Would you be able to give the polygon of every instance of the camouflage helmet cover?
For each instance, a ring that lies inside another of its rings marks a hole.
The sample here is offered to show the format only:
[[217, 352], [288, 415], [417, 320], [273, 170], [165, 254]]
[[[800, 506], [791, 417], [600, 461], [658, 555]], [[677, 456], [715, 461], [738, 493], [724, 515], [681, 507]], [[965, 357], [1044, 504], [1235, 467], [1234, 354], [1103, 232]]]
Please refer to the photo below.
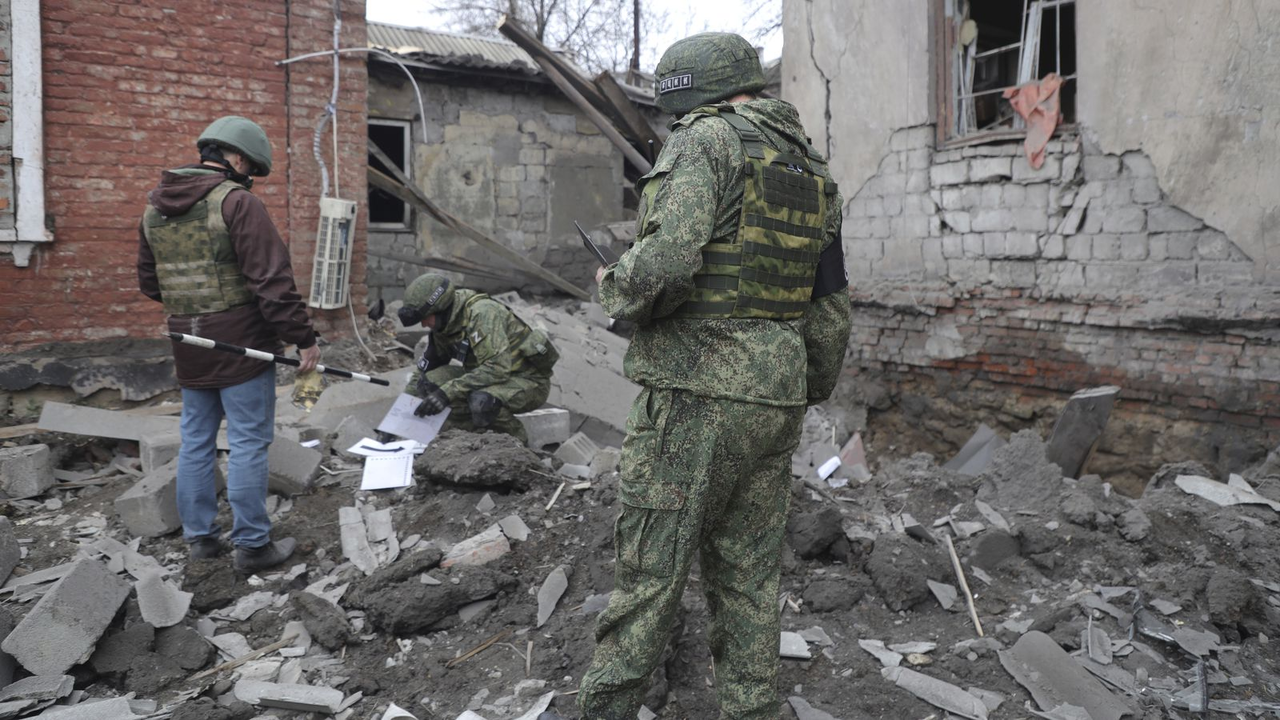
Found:
[[682, 115], [697, 107], [727, 99], [741, 93], [754, 93], [763, 89], [766, 83], [758, 52], [746, 39], [737, 34], [712, 32], [694, 35], [676, 42], [664, 53], [656, 69], [655, 77], [658, 107], [669, 114]]
[[256, 123], [246, 118], [238, 116], [224, 116], [212, 122], [201, 134], [197, 140], [197, 148], [202, 148], [208, 144], [213, 144], [243, 155], [252, 165], [248, 174], [256, 176], [267, 176], [272, 168], [272, 151], [270, 142], [264, 130]]
[[398, 313], [401, 323], [407, 327], [418, 324], [428, 316], [442, 312], [450, 307], [454, 294], [453, 284], [443, 276], [432, 272], [418, 276], [406, 289], [403, 304]]

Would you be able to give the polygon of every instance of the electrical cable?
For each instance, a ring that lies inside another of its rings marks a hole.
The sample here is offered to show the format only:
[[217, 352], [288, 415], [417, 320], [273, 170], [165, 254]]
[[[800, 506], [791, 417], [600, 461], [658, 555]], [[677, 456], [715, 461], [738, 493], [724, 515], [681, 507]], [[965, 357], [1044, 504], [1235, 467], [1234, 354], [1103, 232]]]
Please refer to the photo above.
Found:
[[376, 48], [340, 48], [336, 50], [318, 51], [288, 58], [274, 63], [278, 66], [288, 65], [298, 61], [340, 53], [372, 53], [385, 58], [399, 67], [408, 78], [414, 91], [419, 109], [419, 116], [421, 120], [421, 130], [424, 143], [428, 143], [425, 127], [425, 107], [419, 86], [409, 69], [392, 53]]

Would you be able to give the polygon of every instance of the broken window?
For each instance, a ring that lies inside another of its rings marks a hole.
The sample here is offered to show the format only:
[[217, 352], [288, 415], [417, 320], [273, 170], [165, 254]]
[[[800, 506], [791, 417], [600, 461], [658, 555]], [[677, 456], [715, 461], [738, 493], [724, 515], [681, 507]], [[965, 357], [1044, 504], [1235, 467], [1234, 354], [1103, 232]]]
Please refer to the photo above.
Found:
[[1059, 92], [1064, 123], [1075, 122], [1076, 86], [1075, 0], [940, 0], [942, 21], [939, 34], [941, 46], [939, 136], [942, 141], [1018, 131], [1026, 126], [1003, 95], [1005, 90], [1038, 80], [1054, 72], [1064, 81]]
[[[410, 157], [411, 152], [410, 133], [410, 123], [406, 121], [375, 119], [368, 119], [368, 138], [407, 176], [412, 177]], [[368, 198], [369, 224], [374, 227], [394, 229], [408, 228], [410, 221], [410, 207], [404, 202], [387, 192], [369, 186]], [[368, 165], [388, 175], [393, 173], [372, 154], [368, 154]]]

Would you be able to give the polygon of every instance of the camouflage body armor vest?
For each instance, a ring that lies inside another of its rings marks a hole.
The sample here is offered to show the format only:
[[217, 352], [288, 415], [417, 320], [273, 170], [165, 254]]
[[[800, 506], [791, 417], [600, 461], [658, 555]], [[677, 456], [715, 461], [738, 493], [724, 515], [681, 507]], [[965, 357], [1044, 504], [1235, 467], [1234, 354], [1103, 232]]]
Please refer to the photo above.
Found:
[[147, 208], [143, 224], [145, 236], [154, 256], [163, 304], [166, 312], [177, 316], [214, 313], [249, 304], [255, 300], [239, 267], [221, 207], [228, 193], [243, 186], [231, 181], [224, 181], [182, 215], [164, 218], [152, 205]]
[[734, 112], [729, 105], [700, 107], [681, 120], [681, 124], [695, 122], [699, 116], [716, 115], [729, 123], [741, 138], [746, 163], [743, 205], [736, 236], [729, 242], [710, 241], [702, 248], [703, 266], [694, 276], [695, 292], [673, 315], [679, 318], [747, 318], [788, 320], [800, 318], [809, 306], [822, 247], [829, 200], [838, 190], [827, 174], [824, 160], [805, 142], [807, 157], [776, 151], [765, 143], [762, 134], [749, 121]]

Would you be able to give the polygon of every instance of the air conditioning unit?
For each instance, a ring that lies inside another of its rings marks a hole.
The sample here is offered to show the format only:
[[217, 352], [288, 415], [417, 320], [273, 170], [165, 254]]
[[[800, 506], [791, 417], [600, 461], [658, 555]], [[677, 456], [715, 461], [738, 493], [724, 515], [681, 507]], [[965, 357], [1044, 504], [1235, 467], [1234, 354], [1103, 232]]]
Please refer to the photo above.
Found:
[[357, 202], [326, 197], [320, 199], [320, 218], [314, 260], [309, 306], [320, 309], [330, 309], [341, 308], [347, 304], [352, 246], [357, 208]]

